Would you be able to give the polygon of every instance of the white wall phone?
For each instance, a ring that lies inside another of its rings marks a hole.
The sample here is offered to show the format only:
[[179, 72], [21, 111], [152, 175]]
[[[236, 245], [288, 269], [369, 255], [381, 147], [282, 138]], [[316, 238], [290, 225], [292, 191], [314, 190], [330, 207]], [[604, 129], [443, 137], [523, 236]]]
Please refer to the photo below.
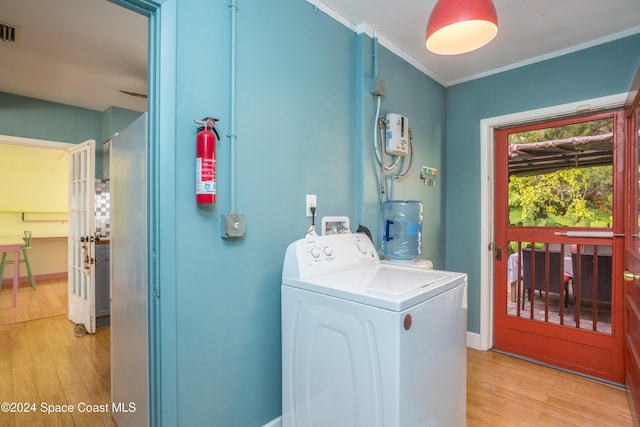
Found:
[[409, 141], [409, 131], [408, 118], [396, 113], [388, 113], [386, 116], [386, 143], [385, 150], [387, 154], [398, 156], [403, 156], [408, 153]]

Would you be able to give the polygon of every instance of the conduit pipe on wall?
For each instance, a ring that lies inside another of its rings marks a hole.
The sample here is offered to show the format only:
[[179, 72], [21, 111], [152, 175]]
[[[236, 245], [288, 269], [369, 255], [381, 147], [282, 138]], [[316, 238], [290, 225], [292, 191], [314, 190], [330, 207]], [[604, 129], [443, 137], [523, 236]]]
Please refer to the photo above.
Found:
[[373, 34], [373, 43], [372, 52], [373, 68], [372, 72], [374, 80], [375, 80], [379, 77], [378, 72], [378, 31], [374, 29]]
[[230, 69], [229, 120], [229, 130], [227, 134], [229, 142], [229, 163], [230, 167], [229, 176], [229, 213], [222, 215], [222, 230], [221, 237], [227, 239], [231, 238], [235, 239], [240, 238], [244, 238], [246, 234], [246, 220], [244, 215], [236, 213], [236, 144], [237, 140], [236, 129], [236, 54], [237, 50], [236, 43], [237, 0], [230, 0], [229, 6], [230, 12]]
[[[381, 95], [375, 91], [372, 91], [376, 98], [377, 104], [373, 127], [374, 151], [381, 167], [380, 172], [380, 193], [381, 195], [385, 193], [385, 171], [384, 150], [381, 150], [380, 154], [378, 154], [377, 131], [379, 119], [381, 100]], [[376, 84], [378, 77], [378, 43], [377, 30], [373, 30], [372, 44], [373, 78], [373, 84]]]
[[386, 192], [386, 172], [395, 169], [401, 158], [396, 158], [390, 166], [386, 164], [384, 141], [381, 139], [379, 148], [377, 138], [379, 126], [381, 126], [380, 117], [380, 109], [382, 92], [378, 85], [379, 81], [378, 70], [378, 30], [373, 30], [372, 45], [373, 75], [370, 90], [371, 94], [375, 96], [376, 100], [376, 111], [373, 126], [373, 138], [374, 152], [377, 160], [380, 166], [380, 194], [381, 198]]
[[237, 0], [230, 0], [229, 6], [230, 10], [230, 19], [231, 23], [230, 28], [230, 76], [229, 129], [227, 136], [229, 140], [230, 156], [230, 167], [229, 210], [232, 214], [236, 212], [236, 141], [237, 137], [236, 132], [236, 33], [237, 11]]

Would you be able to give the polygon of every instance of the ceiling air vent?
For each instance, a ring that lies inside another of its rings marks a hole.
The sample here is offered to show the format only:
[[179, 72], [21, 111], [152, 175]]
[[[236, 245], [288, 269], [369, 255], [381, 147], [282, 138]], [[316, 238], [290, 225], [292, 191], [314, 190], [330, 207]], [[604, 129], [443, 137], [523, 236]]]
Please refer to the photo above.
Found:
[[15, 42], [18, 40], [18, 36], [20, 31], [20, 27], [2, 22], [0, 20], [0, 41]]

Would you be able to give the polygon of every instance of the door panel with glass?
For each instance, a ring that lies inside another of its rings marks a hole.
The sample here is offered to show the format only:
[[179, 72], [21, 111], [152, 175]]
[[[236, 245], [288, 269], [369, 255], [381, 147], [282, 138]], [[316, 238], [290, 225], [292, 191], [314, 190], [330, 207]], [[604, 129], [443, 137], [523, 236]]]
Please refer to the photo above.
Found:
[[69, 149], [69, 223], [68, 246], [68, 318], [78, 326], [76, 333], [80, 334], [86, 332], [95, 333], [95, 244], [94, 240], [95, 230], [94, 211], [95, 207], [94, 140], [88, 140]]
[[621, 269], [623, 241], [615, 236], [622, 234], [623, 216], [623, 149], [619, 148], [624, 136], [622, 111], [612, 111], [497, 130], [495, 136], [495, 244], [501, 253], [494, 262], [494, 344], [495, 348], [594, 376], [621, 383], [623, 379], [621, 290], [614, 272]]

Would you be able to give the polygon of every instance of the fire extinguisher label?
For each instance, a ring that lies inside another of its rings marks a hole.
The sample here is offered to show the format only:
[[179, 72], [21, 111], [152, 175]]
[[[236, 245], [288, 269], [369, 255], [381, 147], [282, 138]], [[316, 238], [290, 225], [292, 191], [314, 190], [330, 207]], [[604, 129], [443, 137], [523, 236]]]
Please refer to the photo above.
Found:
[[196, 158], [196, 194], [216, 194], [216, 184], [213, 171], [214, 161], [209, 159]]

